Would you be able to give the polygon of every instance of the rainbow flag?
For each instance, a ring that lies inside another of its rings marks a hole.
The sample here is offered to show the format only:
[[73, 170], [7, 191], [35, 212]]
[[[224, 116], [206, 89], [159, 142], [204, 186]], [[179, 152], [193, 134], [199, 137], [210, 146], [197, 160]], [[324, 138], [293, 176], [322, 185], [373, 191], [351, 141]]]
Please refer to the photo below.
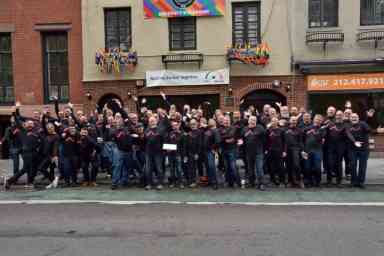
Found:
[[223, 16], [225, 11], [225, 0], [144, 0], [144, 10], [145, 18], [149, 19], [157, 17], [162, 17], [166, 18], [173, 17], [198, 16]]

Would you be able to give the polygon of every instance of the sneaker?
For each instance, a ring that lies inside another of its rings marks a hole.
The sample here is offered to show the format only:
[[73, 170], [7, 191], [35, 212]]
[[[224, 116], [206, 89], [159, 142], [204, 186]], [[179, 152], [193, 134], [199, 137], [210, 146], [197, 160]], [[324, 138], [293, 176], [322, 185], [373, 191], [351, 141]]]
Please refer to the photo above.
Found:
[[152, 186], [151, 185], [147, 185], [146, 187], [145, 185], [145, 190], [151, 190], [152, 188]]
[[161, 185], [157, 185], [156, 189], [158, 190], [162, 190], [163, 188], [163, 186]]
[[305, 187], [304, 183], [302, 182], [300, 182], [299, 187], [302, 189], [306, 188]]
[[261, 191], [265, 191], [266, 189], [265, 190], [265, 185], [264, 184], [260, 184], [259, 187], [260, 192]]
[[173, 189], [175, 186], [174, 184], [169, 184], [169, 188]]
[[52, 183], [53, 188], [57, 188], [58, 186], [59, 181], [59, 177], [57, 176], [56, 175]]
[[182, 189], [186, 188], [185, 187], [184, 184], [180, 184], [179, 188]]
[[196, 188], [197, 186], [197, 184], [196, 183], [192, 183], [188, 186], [191, 188]]
[[53, 187], [53, 183], [51, 183], [44, 188], [48, 189], [52, 189]]
[[27, 184], [23, 187], [26, 189], [34, 189], [34, 185], [32, 184]]
[[280, 183], [279, 188], [282, 189], [286, 188], [286, 185], [282, 184], [281, 185]]
[[4, 181], [4, 188], [5, 190], [9, 190], [10, 188], [9, 180], [5, 178]]

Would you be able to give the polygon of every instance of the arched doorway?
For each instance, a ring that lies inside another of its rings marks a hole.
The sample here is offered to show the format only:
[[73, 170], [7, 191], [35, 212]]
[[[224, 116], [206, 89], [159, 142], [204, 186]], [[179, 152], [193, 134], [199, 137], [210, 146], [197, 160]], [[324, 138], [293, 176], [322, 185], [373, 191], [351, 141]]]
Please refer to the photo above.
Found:
[[117, 99], [122, 104], [122, 108], [124, 106], [124, 102], [122, 100], [118, 95], [111, 93], [107, 94], [103, 95], [98, 102], [98, 106], [102, 109], [105, 105], [106, 103], [108, 107], [109, 108], [115, 112], [117, 112], [118, 108], [119, 108], [117, 104], [114, 100], [115, 99]]
[[242, 98], [243, 104], [242, 102], [241, 109], [243, 110], [247, 108], [252, 105], [260, 112], [262, 111], [264, 104], [268, 104], [278, 109], [276, 104], [274, 103], [279, 102], [284, 105], [288, 104], [287, 103], [286, 97], [278, 92], [271, 90], [265, 89], [261, 89], [263, 90], [255, 90], [246, 95]]

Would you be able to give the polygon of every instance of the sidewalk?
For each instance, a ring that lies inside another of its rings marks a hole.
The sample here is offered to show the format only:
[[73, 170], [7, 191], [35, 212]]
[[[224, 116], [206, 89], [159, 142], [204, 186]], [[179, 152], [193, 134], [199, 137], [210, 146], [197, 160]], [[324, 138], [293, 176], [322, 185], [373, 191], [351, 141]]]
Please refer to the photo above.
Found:
[[[366, 183], [369, 184], [383, 184], [384, 186], [384, 159], [376, 158], [371, 158], [368, 162], [367, 178]], [[1, 179], [1, 178], [5, 176], [10, 177], [12, 174], [12, 161], [10, 160], [0, 160], [0, 183], [1, 185], [3, 183], [3, 179]], [[25, 174], [20, 180], [20, 182], [25, 182], [26, 176]]]

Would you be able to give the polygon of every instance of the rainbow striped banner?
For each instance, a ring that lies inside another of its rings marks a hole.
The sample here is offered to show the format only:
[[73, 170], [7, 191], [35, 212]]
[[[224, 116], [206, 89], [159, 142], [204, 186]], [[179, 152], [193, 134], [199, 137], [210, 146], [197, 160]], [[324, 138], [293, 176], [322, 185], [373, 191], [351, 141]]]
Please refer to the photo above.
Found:
[[145, 18], [149, 19], [157, 17], [162, 17], [166, 18], [173, 17], [198, 16], [223, 16], [225, 9], [225, 0], [144, 0], [144, 8]]

